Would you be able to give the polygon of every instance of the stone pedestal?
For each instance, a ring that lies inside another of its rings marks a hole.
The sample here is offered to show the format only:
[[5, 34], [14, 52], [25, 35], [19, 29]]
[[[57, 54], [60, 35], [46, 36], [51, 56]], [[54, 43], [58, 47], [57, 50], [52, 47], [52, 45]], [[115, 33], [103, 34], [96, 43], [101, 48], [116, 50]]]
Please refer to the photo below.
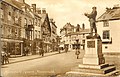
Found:
[[109, 76], [116, 73], [117, 71], [116, 72], [116, 67], [114, 65], [110, 66], [109, 64], [105, 64], [105, 60], [102, 53], [102, 40], [99, 38], [88, 38], [90, 39], [86, 39], [85, 44], [85, 53], [83, 59], [83, 64], [79, 64], [79, 65], [78, 67], [71, 70], [72, 71], [65, 73], [68, 75], [73, 76], [77, 75], [78, 76], [83, 76], [81, 75], [86, 76]]
[[96, 65], [104, 64], [105, 62], [105, 60], [102, 53], [102, 43], [101, 39], [86, 39], [85, 44], [85, 54], [83, 58], [83, 64]]

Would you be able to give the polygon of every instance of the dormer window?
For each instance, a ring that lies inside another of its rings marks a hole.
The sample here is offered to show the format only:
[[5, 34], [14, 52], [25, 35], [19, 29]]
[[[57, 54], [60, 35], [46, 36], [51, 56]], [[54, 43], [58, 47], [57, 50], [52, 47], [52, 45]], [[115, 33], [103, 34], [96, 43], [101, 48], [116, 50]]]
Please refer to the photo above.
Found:
[[109, 21], [104, 21], [103, 24], [104, 27], [109, 27]]

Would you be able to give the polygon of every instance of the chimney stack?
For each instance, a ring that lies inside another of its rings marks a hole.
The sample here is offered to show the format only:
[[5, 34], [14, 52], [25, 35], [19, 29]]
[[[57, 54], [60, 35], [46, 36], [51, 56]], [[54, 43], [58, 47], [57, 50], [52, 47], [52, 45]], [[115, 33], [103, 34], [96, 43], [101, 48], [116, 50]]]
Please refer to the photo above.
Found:
[[82, 27], [83, 31], [85, 28], [85, 24], [83, 22]]
[[40, 14], [41, 14], [41, 9], [39, 8], [37, 8], [37, 13]]
[[46, 9], [44, 8], [42, 8], [42, 14], [46, 14]]
[[36, 4], [32, 4], [33, 12], [36, 12]]
[[53, 19], [51, 17], [50, 22], [53, 22]]

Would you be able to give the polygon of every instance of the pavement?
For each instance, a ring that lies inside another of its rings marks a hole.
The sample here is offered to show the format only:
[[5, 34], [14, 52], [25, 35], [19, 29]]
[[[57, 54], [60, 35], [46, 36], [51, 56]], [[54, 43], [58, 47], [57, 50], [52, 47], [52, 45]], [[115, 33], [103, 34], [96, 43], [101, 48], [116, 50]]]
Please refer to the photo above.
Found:
[[[9, 64], [16, 63], [30, 60], [41, 58], [50, 56], [58, 54], [60, 54], [60, 53], [56, 51], [57, 52], [53, 52], [45, 53], [44, 56], [40, 55], [36, 54], [38, 55], [34, 55], [22, 56], [18, 56], [9, 58], [9, 63], [6, 63]], [[61, 53], [63, 53], [62, 51]], [[5, 65], [6, 65], [7, 64], [5, 64]]]

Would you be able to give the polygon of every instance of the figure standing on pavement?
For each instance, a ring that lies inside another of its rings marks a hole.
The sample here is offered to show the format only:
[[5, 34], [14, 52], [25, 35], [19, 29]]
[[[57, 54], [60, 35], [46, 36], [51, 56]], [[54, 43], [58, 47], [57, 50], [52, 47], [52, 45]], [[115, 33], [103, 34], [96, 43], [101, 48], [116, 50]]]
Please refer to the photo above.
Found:
[[27, 45], [25, 48], [25, 55], [28, 56], [29, 51], [29, 47]]
[[1, 54], [1, 63], [4, 64], [9, 63], [9, 54], [4, 50], [6, 49], [2, 49]]
[[65, 46], [65, 51], [67, 54], [68, 50], [68, 46]]
[[95, 31], [95, 35], [97, 35], [96, 20], [97, 13], [96, 9], [98, 9], [96, 7], [92, 7], [93, 10], [92, 11], [89, 15], [88, 13], [83, 14], [89, 18], [91, 33], [91, 36], [93, 36], [93, 28]]

